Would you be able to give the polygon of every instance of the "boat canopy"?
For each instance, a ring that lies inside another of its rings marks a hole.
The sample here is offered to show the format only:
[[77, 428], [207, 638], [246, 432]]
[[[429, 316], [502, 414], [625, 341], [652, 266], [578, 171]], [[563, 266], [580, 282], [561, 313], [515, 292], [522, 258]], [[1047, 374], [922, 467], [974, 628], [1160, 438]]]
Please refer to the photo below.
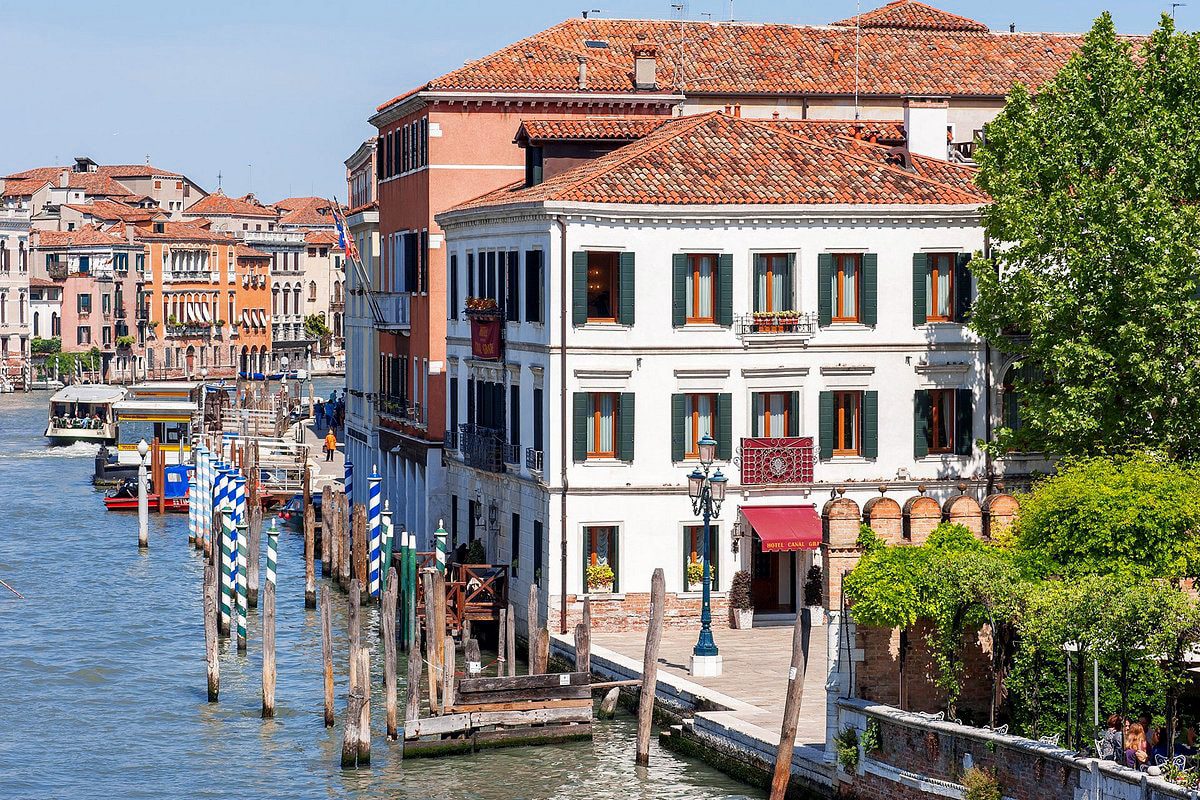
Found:
[[135, 419], [159, 421], [190, 421], [193, 414], [197, 409], [191, 401], [164, 399], [127, 399], [116, 403], [114, 407], [118, 420]]
[[123, 399], [128, 391], [123, 387], [100, 384], [80, 384], [65, 387], [53, 395], [50, 400], [51, 403], [84, 403], [101, 404], [114, 403]]
[[193, 467], [185, 464], [166, 467], [164, 472], [165, 482], [164, 499], [187, 498], [190, 473]]

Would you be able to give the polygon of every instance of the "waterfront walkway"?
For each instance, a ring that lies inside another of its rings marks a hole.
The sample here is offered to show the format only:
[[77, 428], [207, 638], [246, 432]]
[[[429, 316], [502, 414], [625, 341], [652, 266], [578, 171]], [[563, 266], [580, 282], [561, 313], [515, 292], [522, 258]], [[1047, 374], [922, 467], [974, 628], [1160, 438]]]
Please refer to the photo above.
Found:
[[[319, 435], [314, 429], [314, 422], [312, 418], [299, 421], [297, 424], [303, 426], [304, 442], [309, 448], [308, 464], [313, 468], [313, 493], [319, 493], [328, 482], [342, 488], [345, 474], [345, 450], [344, 443], [339, 436], [337, 449], [331, 462], [325, 460], [323, 439], [327, 429], [321, 427]], [[295, 426], [288, 431], [290, 436], [295, 437]], [[366, 475], [361, 477], [365, 481]]]
[[[723, 659], [723, 675], [716, 677], [692, 677], [687, 671], [697, 632], [692, 630], [665, 629], [660, 647], [655, 703], [683, 719], [685, 732], [715, 752], [727, 755], [769, 776], [779, 741], [792, 647], [791, 626], [714, 631]], [[832, 764], [824, 752], [826, 726], [827, 626], [812, 627], [809, 653], [792, 770], [810, 785], [832, 785]], [[640, 677], [645, 643], [645, 631], [617, 632], [593, 631], [591, 641], [592, 672], [617, 680]], [[553, 635], [552, 648], [561, 657], [574, 658], [573, 636]]]

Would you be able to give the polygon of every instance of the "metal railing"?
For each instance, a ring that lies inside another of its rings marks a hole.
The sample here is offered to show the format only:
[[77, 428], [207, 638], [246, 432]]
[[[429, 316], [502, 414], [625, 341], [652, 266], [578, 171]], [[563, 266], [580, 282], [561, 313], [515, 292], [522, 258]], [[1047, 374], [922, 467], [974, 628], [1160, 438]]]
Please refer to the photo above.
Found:
[[504, 461], [502, 448], [505, 443], [503, 431], [470, 424], [462, 424], [459, 431], [460, 439], [460, 451], [467, 466], [490, 472], [504, 472]]
[[443, 447], [447, 450], [458, 450], [458, 431], [447, 429], [443, 434]]
[[502, 455], [504, 463], [507, 465], [520, 466], [522, 447], [518, 444], [503, 443], [502, 448]]
[[543, 451], [530, 447], [526, 448], [525, 461], [526, 468], [531, 471], [540, 473], [543, 469]]
[[396, 329], [408, 329], [410, 325], [410, 311], [411, 295], [407, 293], [388, 293], [378, 292], [373, 295], [382, 318], [379, 324], [381, 328]]
[[784, 313], [767, 317], [761, 314], [744, 314], [736, 316], [734, 322], [735, 331], [740, 338], [753, 337], [767, 337], [775, 335], [783, 335], [811, 337], [817, 332], [817, 317], [811, 314], [784, 312]]
[[813, 436], [768, 438], [762, 437], [742, 438], [738, 461], [741, 483], [745, 486], [810, 483], [814, 482], [815, 450]]

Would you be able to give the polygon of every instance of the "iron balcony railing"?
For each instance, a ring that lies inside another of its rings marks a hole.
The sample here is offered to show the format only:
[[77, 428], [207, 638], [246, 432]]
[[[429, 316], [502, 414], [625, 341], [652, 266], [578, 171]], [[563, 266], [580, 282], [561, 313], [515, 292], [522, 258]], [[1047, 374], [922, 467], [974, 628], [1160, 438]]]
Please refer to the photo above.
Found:
[[779, 312], [769, 316], [761, 313], [742, 314], [735, 317], [735, 329], [739, 337], [744, 339], [765, 340], [775, 336], [800, 337], [805, 338], [813, 336], [817, 330], [817, 319], [815, 315], [798, 312]]
[[503, 431], [472, 424], [462, 424], [459, 429], [460, 443], [460, 451], [467, 466], [490, 472], [505, 472], [503, 447], [506, 445]]
[[814, 479], [815, 451], [813, 436], [768, 438], [764, 437], [747, 437], [742, 439], [738, 460], [741, 484], [747, 486], [812, 483]]
[[541, 473], [543, 469], [543, 450], [530, 448], [526, 448], [525, 459], [526, 468], [532, 472], [536, 472]]
[[503, 460], [506, 465], [520, 466], [522, 447], [518, 444], [514, 444], [504, 443], [502, 447], [503, 449]]
[[456, 430], [447, 429], [443, 435], [443, 443], [444, 449], [454, 451], [458, 449], [458, 431]]

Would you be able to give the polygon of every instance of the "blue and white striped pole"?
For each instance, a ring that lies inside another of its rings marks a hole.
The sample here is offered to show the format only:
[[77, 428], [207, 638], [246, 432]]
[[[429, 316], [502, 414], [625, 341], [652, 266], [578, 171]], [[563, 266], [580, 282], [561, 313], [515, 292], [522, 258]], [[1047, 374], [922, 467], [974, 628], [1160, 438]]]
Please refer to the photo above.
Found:
[[347, 458], [344, 463], [344, 493], [347, 499], [348, 511], [348, 516], [353, 510], [353, 478], [354, 466], [351, 460]]
[[193, 469], [188, 482], [188, 542], [194, 545], [199, 537], [199, 512], [200, 508], [197, 473]]
[[198, 536], [195, 544], [198, 549], [207, 550], [206, 546], [208, 534], [208, 521], [206, 517], [206, 506], [210, 505], [207, 480], [208, 458], [207, 448], [200, 444], [196, 452], [196, 470], [197, 492], [189, 502], [197, 508]]
[[368, 479], [368, 535], [369, 547], [368, 588], [369, 596], [375, 600], [380, 596], [381, 523], [381, 488], [382, 480], [377, 471], [377, 467], [373, 466], [372, 471]]
[[266, 574], [266, 582], [271, 585], [276, 585], [277, 561], [278, 535], [278, 517], [272, 518], [270, 527], [267, 533], [267, 551]]

